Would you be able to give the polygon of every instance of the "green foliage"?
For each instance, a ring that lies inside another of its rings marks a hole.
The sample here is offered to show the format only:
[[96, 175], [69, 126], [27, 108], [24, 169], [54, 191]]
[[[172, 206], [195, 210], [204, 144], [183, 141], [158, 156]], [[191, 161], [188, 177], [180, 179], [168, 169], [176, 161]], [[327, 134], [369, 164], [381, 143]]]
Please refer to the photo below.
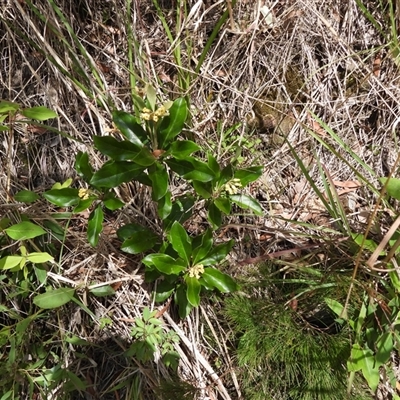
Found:
[[58, 115], [53, 111], [47, 108], [42, 106], [28, 108], [22, 109], [18, 103], [7, 101], [2, 100], [0, 103], [0, 130], [10, 130], [10, 122], [14, 123], [17, 115], [19, 114], [27, 118], [25, 120], [18, 118], [18, 123], [31, 123], [35, 120], [40, 121], [46, 121], [46, 120], [58, 117]]
[[[88, 241], [93, 247], [98, 244], [104, 221], [104, 208], [115, 210], [123, 206], [123, 202], [115, 196], [111, 189], [127, 182], [136, 181], [151, 187], [152, 200], [157, 203], [158, 216], [162, 222], [163, 232], [161, 236], [146, 227], [133, 222], [121, 227], [117, 233], [122, 243], [121, 249], [132, 254], [153, 251], [143, 259], [147, 281], [163, 278], [155, 294], [156, 301], [163, 301], [173, 293], [183, 319], [191, 309], [200, 305], [200, 291], [218, 290], [227, 293], [238, 289], [233, 279], [216, 268], [226, 257], [233, 245], [233, 241], [217, 245], [213, 243], [212, 230], [221, 227], [224, 215], [229, 214], [235, 205], [261, 216], [262, 208], [255, 199], [240, 192], [243, 187], [256, 180], [262, 174], [262, 167], [256, 166], [236, 170], [232, 165], [221, 166], [213, 155], [209, 154], [206, 161], [196, 155], [201, 149], [195, 142], [179, 138], [188, 115], [188, 107], [186, 101], [180, 98], [157, 107], [156, 92], [151, 86], [147, 86], [145, 99], [137, 100], [137, 108], [141, 111], [139, 118], [122, 111], [113, 111], [113, 120], [124, 140], [111, 136], [98, 136], [94, 138], [94, 147], [109, 159], [96, 171], [91, 167], [87, 153], [79, 152], [74, 165], [80, 177], [89, 185], [90, 189], [75, 189], [70, 187], [71, 181], [56, 186], [42, 195], [50, 202], [58, 206], [67, 207], [75, 206], [74, 213], [90, 208], [87, 232]], [[189, 218], [195, 202], [205, 200], [205, 206], [211, 227], [199, 236], [191, 238], [182, 223]], [[170, 181], [179, 179], [186, 187], [186, 191], [195, 195], [188, 194], [173, 199]]]
[[[334, 317], [326, 310], [312, 311], [318, 307], [317, 299], [302, 298], [299, 302], [305, 309], [293, 309], [285, 304], [285, 295], [269, 281], [269, 289], [275, 295], [266, 297], [251, 295], [235, 295], [225, 300], [225, 312], [234, 335], [238, 339], [237, 349], [238, 376], [246, 399], [253, 400], [277, 399], [316, 400], [343, 400], [348, 398], [346, 387], [347, 374], [343, 364], [350, 354], [348, 329], [335, 325]], [[364, 392], [358, 380], [353, 388], [351, 398], [362, 399], [369, 398], [368, 393]], [[303, 305], [302, 300], [307, 303]]]
[[168, 236], [169, 242], [172, 248], [171, 253], [175, 252], [175, 257], [160, 253], [151, 253], [141, 261], [146, 265], [146, 277], [149, 281], [166, 274], [166, 279], [157, 286], [155, 297], [156, 301], [164, 301], [176, 288], [175, 300], [179, 307], [179, 314], [183, 319], [193, 307], [197, 307], [200, 302], [200, 289], [209, 290], [217, 289], [223, 292], [228, 293], [236, 290], [237, 286], [233, 279], [228, 275], [212, 267], [224, 259], [233, 245], [233, 240], [215, 247], [212, 242], [211, 230], [207, 230], [204, 234], [194, 238], [190, 238], [185, 230], [179, 222], [175, 221], [172, 226]]
[[[0, 268], [10, 275], [10, 281], [19, 286], [14, 296], [28, 297], [35, 292], [31, 306], [42, 310], [56, 310], [73, 301], [93, 317], [93, 313], [80, 301], [75, 287], [52, 287], [47, 280], [47, 272], [51, 264], [56, 265], [52, 252], [38, 251], [36, 240], [55, 239], [63, 243], [66, 237], [68, 223], [73, 214], [88, 210], [87, 241], [93, 248], [99, 244], [107, 210], [116, 211], [124, 206], [124, 202], [116, 196], [114, 189], [123, 184], [135, 181], [150, 188], [152, 199], [158, 211], [160, 230], [156, 232], [146, 226], [133, 222], [120, 227], [117, 233], [123, 251], [132, 254], [148, 253], [142, 260], [145, 267], [145, 279], [149, 282], [157, 281], [153, 295], [156, 302], [162, 302], [171, 297], [178, 306], [180, 318], [185, 318], [193, 308], [199, 306], [202, 294], [213, 291], [227, 294], [238, 289], [236, 282], [219, 268], [233, 246], [233, 240], [215, 244], [213, 231], [221, 226], [223, 217], [238, 207], [260, 215], [262, 211], [257, 201], [241, 192], [243, 188], [261, 175], [262, 168], [258, 166], [238, 169], [230, 165], [221, 165], [212, 154], [206, 154], [198, 144], [184, 138], [182, 134], [188, 115], [188, 103], [183, 97], [157, 107], [156, 91], [148, 85], [145, 99], [137, 97], [135, 107], [139, 112], [138, 117], [122, 111], [113, 111], [113, 120], [121, 136], [99, 136], [94, 138], [94, 147], [108, 159], [99, 169], [92, 168], [88, 153], [80, 152], [76, 155], [75, 168], [82, 182], [74, 182], [72, 178], [56, 183], [40, 196], [26, 189], [14, 195], [17, 202], [32, 203], [44, 199], [55, 206], [70, 209], [66, 212], [56, 213], [44, 220], [41, 226], [31, 221], [29, 216], [19, 216], [21, 222], [13, 224], [8, 218], [0, 221], [0, 239], [9, 241], [8, 250], [0, 252]], [[173, 346], [179, 340], [174, 332], [165, 332], [155, 314], [146, 307], [141, 318], [137, 318], [132, 333], [134, 341], [128, 352], [142, 362], [153, 360], [155, 352], [160, 352], [165, 365], [177, 369], [179, 358]], [[54, 113], [41, 106], [22, 111], [14, 102], [0, 102], [0, 117], [5, 129], [10, 129], [12, 119], [19, 113], [32, 123], [32, 119], [41, 120], [54, 117]], [[86, 386], [78, 377], [58, 365], [51, 374], [45, 369], [42, 376], [34, 378], [35, 385], [51, 386], [65, 382], [64, 389], [84, 390]], [[193, 210], [201, 206], [206, 210], [210, 226], [194, 237], [183, 224], [191, 218]], [[111, 286], [88, 287], [87, 293], [100, 297], [115, 294]], [[173, 195], [171, 182], [182, 184], [182, 196]], [[67, 219], [67, 226], [58, 223], [57, 219]], [[38, 291], [37, 287], [46, 287], [45, 292]], [[13, 396], [13, 392], [7, 392], [6, 396]], [[18, 242], [19, 250], [14, 250]]]
[[175, 370], [177, 369], [179, 360], [179, 355], [174, 349], [174, 343], [179, 343], [179, 338], [174, 331], [165, 332], [163, 329], [161, 320], [156, 317], [157, 311], [150, 311], [148, 307], [145, 307], [141, 318], [135, 318], [135, 325], [132, 329], [131, 333], [134, 341], [127, 352], [127, 356], [131, 357], [134, 356], [140, 361], [145, 363], [153, 359], [156, 351], [159, 351], [163, 359], [164, 364], [168, 367], [169, 366]]

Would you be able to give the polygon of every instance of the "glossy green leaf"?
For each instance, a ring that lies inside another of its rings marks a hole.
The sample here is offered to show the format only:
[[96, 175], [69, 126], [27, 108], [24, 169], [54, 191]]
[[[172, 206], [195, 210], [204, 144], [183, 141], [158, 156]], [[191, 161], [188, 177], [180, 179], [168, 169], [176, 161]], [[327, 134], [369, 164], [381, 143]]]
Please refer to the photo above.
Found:
[[88, 153], [79, 151], [76, 156], [74, 167], [77, 172], [77, 174], [87, 182], [89, 182], [93, 175], [93, 171], [89, 161], [89, 158]]
[[43, 106], [39, 106], [30, 108], [22, 110], [21, 109], [21, 114], [30, 119], [38, 120], [40, 121], [44, 121], [52, 118], [56, 118], [59, 116], [55, 112]]
[[87, 199], [80, 199], [79, 203], [78, 204], [73, 210], [74, 214], [79, 213], [89, 208], [97, 198], [98, 197], [92, 196]]
[[0, 259], [0, 270], [4, 270], [11, 269], [18, 266], [23, 260], [24, 262], [24, 257], [20, 256], [10, 255], [11, 256], [6, 256]]
[[214, 176], [218, 178], [220, 175], [221, 170], [219, 165], [216, 159], [212, 154], [208, 154], [208, 159], [207, 164], [209, 168], [213, 171], [214, 175]]
[[97, 297], [103, 297], [110, 296], [115, 294], [115, 290], [109, 285], [105, 285], [103, 286], [102, 286], [90, 289], [89, 292], [90, 293]]
[[177, 289], [174, 296], [175, 303], [178, 305], [178, 309], [179, 317], [182, 319], [186, 318], [190, 313], [193, 307], [189, 302], [187, 298], [187, 295], [186, 286], [182, 285], [179, 285]]
[[40, 294], [34, 297], [33, 302], [35, 305], [43, 309], [53, 309], [61, 306], [71, 301], [74, 296], [75, 290], [74, 288], [59, 288], [54, 290], [50, 290], [42, 294]]
[[123, 207], [125, 204], [123, 201], [114, 197], [109, 197], [111, 198], [104, 199], [103, 202], [104, 206], [109, 210], [114, 211]]
[[186, 121], [188, 112], [187, 108], [187, 104], [184, 98], [177, 98], [173, 103], [169, 111], [169, 115], [163, 118], [160, 127], [158, 134], [158, 141], [160, 149], [164, 149], [168, 143], [172, 141], [182, 130]]
[[114, 111], [112, 115], [113, 117], [113, 121], [123, 135], [132, 143], [142, 148], [147, 139], [147, 133], [133, 115], [127, 113], [123, 111]]
[[229, 215], [231, 211], [231, 203], [229, 199], [230, 198], [223, 197], [219, 197], [214, 200], [214, 202], [215, 206], [222, 212], [227, 215]]
[[222, 186], [231, 180], [232, 180], [233, 176], [234, 176], [234, 172], [232, 167], [231, 164], [228, 164], [227, 166], [222, 169], [220, 176], [218, 180], [218, 186], [220, 187]]
[[168, 190], [168, 186], [169, 178], [168, 173], [164, 165], [159, 163], [155, 163], [149, 171], [149, 177], [152, 182], [152, 198], [155, 202], [159, 200], [165, 196]]
[[65, 207], [77, 205], [79, 203], [80, 199], [78, 195], [79, 191], [78, 189], [70, 188], [64, 188], [60, 189], [54, 189], [44, 192], [43, 196], [51, 203], [61, 207]]
[[193, 153], [202, 149], [195, 143], [189, 140], [177, 140], [172, 143], [168, 150], [168, 153], [174, 157], [176, 159], [184, 159], [189, 156]]
[[172, 226], [168, 236], [169, 236], [169, 240], [172, 245], [174, 249], [183, 260], [189, 265], [192, 252], [192, 246], [190, 238], [186, 231], [178, 221], [175, 221]]
[[33, 263], [43, 263], [51, 261], [55, 260], [54, 259], [51, 255], [46, 252], [33, 252], [27, 255], [27, 260]]
[[123, 241], [121, 246], [121, 250], [127, 253], [132, 254], [138, 254], [144, 252], [153, 248], [159, 239], [157, 235], [153, 232], [147, 228], [143, 228], [143, 229], [131, 234], [130, 237]]
[[97, 149], [103, 153], [116, 161], [132, 161], [137, 164], [143, 166], [149, 166], [153, 164], [157, 160], [154, 156], [149, 150], [148, 148], [144, 146], [140, 147], [128, 141], [119, 141], [114, 138], [110, 136], [99, 137], [95, 135], [94, 140]]
[[178, 222], [183, 223], [192, 215], [194, 202], [194, 197], [190, 195], [186, 195], [176, 198], [172, 205], [171, 213], [164, 221], [164, 228], [167, 232], [175, 221], [180, 221]]
[[193, 265], [199, 264], [200, 260], [204, 259], [211, 249], [213, 244], [213, 236], [212, 231], [209, 227], [202, 235], [196, 238], [197, 239], [201, 239], [201, 244], [195, 247], [193, 245]]
[[243, 209], [247, 210], [248, 209], [252, 211], [257, 215], [263, 215], [263, 211], [259, 203], [253, 198], [249, 196], [241, 194], [236, 194], [238, 195], [231, 195], [230, 198], [232, 202], [233, 202]]
[[11, 112], [15, 112], [15, 111], [19, 110], [20, 107], [18, 103], [3, 100], [1, 101], [0, 102], [0, 114]]
[[384, 185], [386, 184], [386, 190], [387, 194], [397, 200], [400, 200], [400, 179], [398, 178], [391, 177], [388, 182], [388, 178], [384, 177], [379, 178], [379, 179], [383, 186]]
[[147, 266], [153, 266], [159, 271], [163, 273], [168, 275], [172, 274], [177, 275], [186, 269], [187, 265], [184, 261], [179, 259], [177, 260], [166, 254], [155, 253], [147, 256], [141, 261]]
[[171, 159], [166, 162], [172, 170], [182, 177], [188, 180], [196, 180], [202, 182], [208, 182], [214, 179], [215, 176], [213, 172], [206, 163], [200, 161], [192, 157], [188, 157], [184, 160]]
[[256, 180], [262, 175], [263, 167], [261, 166], [252, 166], [254, 167], [249, 167], [245, 169], [240, 169], [234, 172], [234, 178], [239, 179], [244, 188], [247, 184]]
[[222, 216], [221, 212], [218, 207], [213, 203], [215, 202], [211, 202], [208, 206], [208, 212], [207, 214], [208, 220], [212, 226], [214, 230], [218, 229], [221, 226], [222, 222]]
[[193, 187], [198, 195], [202, 197], [204, 199], [208, 199], [212, 196], [213, 192], [213, 189], [212, 182], [207, 182], [193, 181]]
[[123, 183], [128, 182], [134, 179], [140, 175], [143, 171], [144, 167], [132, 162], [120, 161], [122, 162], [112, 162], [104, 164], [97, 172], [95, 172], [90, 182], [94, 186], [106, 188], [111, 188], [116, 187]]
[[117, 235], [120, 240], [124, 240], [129, 239], [133, 235], [136, 233], [141, 233], [145, 235], [150, 234], [152, 234], [152, 231], [146, 227], [136, 223], [131, 223], [124, 225], [118, 229], [117, 234]]
[[166, 280], [163, 280], [157, 284], [156, 288], [154, 294], [153, 292], [155, 302], [162, 302], [166, 300], [174, 292], [176, 284], [175, 281], [171, 282], [170, 282]]
[[32, 203], [36, 201], [36, 200], [40, 198], [40, 196], [34, 192], [29, 190], [22, 190], [15, 194], [14, 199], [19, 202], [26, 203]]
[[232, 248], [234, 244], [234, 240], [233, 239], [227, 242], [216, 246], [212, 248], [208, 254], [207, 253], [206, 257], [198, 261], [198, 263], [200, 263], [204, 265], [205, 266], [218, 264], [220, 262], [226, 257]]
[[190, 304], [194, 307], [195, 307], [199, 306], [200, 302], [200, 295], [201, 285], [198, 279], [194, 277], [187, 276], [186, 275], [185, 280], [187, 287], [187, 299]]
[[44, 229], [37, 225], [29, 221], [24, 221], [22, 222], [11, 226], [11, 227], [4, 229], [9, 237], [14, 240], [22, 240], [31, 239], [42, 235], [46, 233]]
[[103, 229], [103, 225], [104, 215], [101, 205], [98, 205], [95, 210], [92, 211], [89, 216], [88, 222], [87, 235], [88, 241], [94, 248], [98, 243], [100, 234]]
[[212, 267], [207, 267], [209, 268], [205, 268], [204, 272], [201, 276], [208, 285], [215, 288], [224, 293], [229, 293], [237, 290], [238, 286], [232, 277]]
[[158, 214], [161, 219], [164, 220], [171, 214], [172, 209], [171, 192], [168, 191], [163, 198], [161, 198], [158, 202]]

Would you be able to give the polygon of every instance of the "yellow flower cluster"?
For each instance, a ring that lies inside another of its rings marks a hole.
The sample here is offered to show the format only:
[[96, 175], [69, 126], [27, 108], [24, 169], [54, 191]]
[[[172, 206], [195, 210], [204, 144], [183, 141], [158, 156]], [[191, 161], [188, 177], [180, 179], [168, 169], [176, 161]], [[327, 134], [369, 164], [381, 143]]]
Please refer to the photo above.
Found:
[[204, 266], [201, 264], [197, 264], [197, 265], [190, 267], [188, 271], [189, 277], [194, 277], [197, 279], [199, 279], [202, 273], [204, 273]]
[[153, 112], [149, 109], [148, 108], [144, 108], [142, 109], [142, 113], [140, 115], [141, 119], [148, 121], [152, 120], [152, 121], [156, 122], [162, 117], [169, 115], [169, 113], [167, 109], [166, 109], [164, 105], [161, 105], [157, 110]]
[[84, 200], [88, 199], [90, 194], [90, 190], [89, 189], [81, 188], [82, 189], [79, 189], [78, 193], [79, 199], [80, 197], [83, 201]]
[[237, 194], [242, 187], [240, 180], [236, 178], [234, 178], [228, 182], [223, 186], [223, 190], [230, 194], [230, 195]]

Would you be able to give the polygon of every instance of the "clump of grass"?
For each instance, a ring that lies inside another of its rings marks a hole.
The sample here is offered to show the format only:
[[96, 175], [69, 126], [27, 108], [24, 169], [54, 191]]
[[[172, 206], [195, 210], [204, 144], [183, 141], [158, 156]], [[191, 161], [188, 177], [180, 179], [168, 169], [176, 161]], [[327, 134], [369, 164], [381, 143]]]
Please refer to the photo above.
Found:
[[[350, 354], [349, 329], [335, 324], [335, 316], [318, 301], [318, 296], [306, 296], [298, 298], [295, 303], [290, 301], [290, 290], [299, 284], [281, 283], [279, 288], [270, 280], [266, 286], [254, 285], [253, 290], [248, 290], [247, 295], [235, 295], [225, 301], [224, 312], [230, 323], [232, 334], [237, 340], [236, 360], [238, 377], [246, 399], [257, 400], [270, 399], [317, 400], [334, 400], [347, 399], [347, 375], [345, 363]], [[364, 391], [357, 381], [353, 389], [353, 399], [369, 399], [370, 394]], [[284, 294], [281, 289], [289, 285], [289, 293]], [[306, 285], [306, 279], [293, 279], [293, 281], [302, 281], [302, 286]], [[257, 295], [255, 290], [266, 293], [262, 296]]]

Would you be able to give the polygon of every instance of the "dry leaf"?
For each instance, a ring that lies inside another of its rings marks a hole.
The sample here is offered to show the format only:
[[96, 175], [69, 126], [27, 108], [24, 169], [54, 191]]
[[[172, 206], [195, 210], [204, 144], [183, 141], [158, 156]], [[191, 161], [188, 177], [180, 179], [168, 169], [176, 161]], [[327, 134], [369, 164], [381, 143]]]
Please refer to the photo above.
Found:
[[307, 117], [308, 123], [312, 130], [316, 133], [322, 137], [326, 137], [328, 135], [318, 122], [314, 119], [312, 117], [310, 113], [307, 113]]
[[351, 181], [337, 181], [333, 180], [334, 185], [338, 187], [350, 188], [354, 189], [362, 186], [362, 184], [358, 181], [357, 180]]

